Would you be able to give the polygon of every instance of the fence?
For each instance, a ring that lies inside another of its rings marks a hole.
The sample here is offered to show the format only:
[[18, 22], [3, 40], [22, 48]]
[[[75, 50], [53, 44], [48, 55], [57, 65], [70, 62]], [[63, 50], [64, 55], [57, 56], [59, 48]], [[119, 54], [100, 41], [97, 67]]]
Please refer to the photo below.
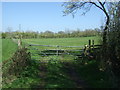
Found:
[[[95, 50], [100, 48], [102, 46], [100, 45], [94, 45], [94, 40], [89, 40], [88, 45], [82, 46], [68, 46], [54, 45], [45, 45], [31, 44], [29, 45], [29, 49], [31, 53], [31, 55], [35, 57], [36, 55], [36, 57], [40, 56], [44, 56], [57, 55], [57, 56], [60, 55], [73, 55], [79, 57], [83, 57], [83, 55], [88, 55], [90, 52], [90, 50]], [[48, 47], [50, 48], [47, 48]], [[51, 49], [52, 48], [54, 49]]]

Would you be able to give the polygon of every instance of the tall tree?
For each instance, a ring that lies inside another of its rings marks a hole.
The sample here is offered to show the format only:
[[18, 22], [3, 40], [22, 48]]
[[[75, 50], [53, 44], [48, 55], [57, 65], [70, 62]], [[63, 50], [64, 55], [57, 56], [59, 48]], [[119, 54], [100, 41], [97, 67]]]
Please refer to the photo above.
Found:
[[64, 15], [65, 16], [69, 14], [72, 14], [74, 18], [75, 13], [79, 10], [83, 10], [82, 13], [82, 15], [84, 15], [90, 10], [93, 5], [97, 7], [95, 8], [98, 8], [104, 13], [106, 17], [106, 21], [105, 26], [103, 30], [103, 47], [102, 52], [103, 50], [102, 54], [104, 54], [102, 56], [105, 61], [106, 59], [107, 47], [106, 49], [107, 45], [107, 37], [108, 27], [110, 20], [109, 16], [108, 11], [105, 5], [106, 5], [106, 0], [104, 0], [104, 3], [102, 0], [102, 2], [99, 0], [96, 1], [98, 2], [82, 2], [84, 1], [80, 2], [80, 0], [78, 0], [72, 1], [72, 0], [69, 2], [62, 3], [64, 4], [62, 6], [66, 9], [63, 11]]
[[106, 1], [105, 3], [106, 0], [103, 2], [102, 2], [99, 0], [96, 1], [98, 2], [81, 2], [79, 0], [73, 1], [63, 3], [62, 7], [63, 5], [65, 8], [65, 10], [63, 12], [65, 16], [71, 13], [73, 16], [74, 18], [74, 14], [78, 11], [76, 10], [83, 10], [82, 15], [84, 15], [91, 9], [92, 5], [96, 6], [98, 8], [102, 11], [103, 11], [104, 15], [105, 13], [106, 18], [106, 22], [103, 32], [104, 30], [103, 35], [103, 44], [106, 44], [107, 38], [106, 38], [108, 26], [109, 24], [109, 16], [107, 10], [106, 6], [105, 8]]

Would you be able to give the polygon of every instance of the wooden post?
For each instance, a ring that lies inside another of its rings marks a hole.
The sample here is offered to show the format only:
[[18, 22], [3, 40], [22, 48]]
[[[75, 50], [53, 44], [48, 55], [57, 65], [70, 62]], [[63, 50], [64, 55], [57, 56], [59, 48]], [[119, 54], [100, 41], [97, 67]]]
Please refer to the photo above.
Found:
[[88, 45], [85, 45], [84, 48], [84, 55], [87, 56], [88, 50]]
[[92, 45], [94, 50], [94, 40], [92, 40]]
[[89, 50], [91, 47], [91, 40], [89, 40]]
[[22, 44], [20, 38], [18, 41], [18, 46], [20, 50], [22, 48]]
[[19, 49], [23, 48], [22, 47], [22, 35], [19, 35], [18, 44]]

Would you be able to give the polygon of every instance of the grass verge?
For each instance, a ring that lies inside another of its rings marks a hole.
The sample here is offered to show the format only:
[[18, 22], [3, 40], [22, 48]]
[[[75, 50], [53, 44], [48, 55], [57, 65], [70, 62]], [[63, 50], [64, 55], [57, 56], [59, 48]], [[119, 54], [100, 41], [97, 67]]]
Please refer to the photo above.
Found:
[[15, 52], [17, 49], [17, 44], [12, 41], [12, 39], [2, 39], [2, 61], [7, 60], [11, 57], [12, 57]]
[[99, 61], [94, 60], [88, 61], [88, 60], [83, 62], [85, 63], [83, 65], [75, 66], [79, 75], [80, 76], [89, 84], [90, 88], [113, 88], [113, 82], [111, 81], [109, 76], [110, 76], [108, 72], [106, 71], [101, 71], [99, 67], [100, 63]]

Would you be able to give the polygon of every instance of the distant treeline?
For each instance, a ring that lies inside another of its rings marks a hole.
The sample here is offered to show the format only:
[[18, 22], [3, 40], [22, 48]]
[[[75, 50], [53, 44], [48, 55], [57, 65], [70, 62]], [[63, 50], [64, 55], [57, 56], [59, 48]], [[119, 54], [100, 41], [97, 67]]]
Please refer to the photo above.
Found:
[[20, 38], [20, 37], [25, 39], [30, 38], [60, 38], [75, 37], [84, 37], [91, 36], [95, 36], [101, 33], [100, 30], [100, 29], [95, 28], [97, 29], [92, 30], [94, 29], [88, 29], [83, 31], [79, 30], [71, 31], [70, 30], [64, 31], [60, 31], [56, 33], [53, 32], [48, 30], [44, 32], [39, 32], [41, 33], [33, 31], [20, 32], [22, 31], [8, 32], [2, 32], [1, 38], [2, 36], [3, 40], [5, 38], [13, 38], [17, 39]]

